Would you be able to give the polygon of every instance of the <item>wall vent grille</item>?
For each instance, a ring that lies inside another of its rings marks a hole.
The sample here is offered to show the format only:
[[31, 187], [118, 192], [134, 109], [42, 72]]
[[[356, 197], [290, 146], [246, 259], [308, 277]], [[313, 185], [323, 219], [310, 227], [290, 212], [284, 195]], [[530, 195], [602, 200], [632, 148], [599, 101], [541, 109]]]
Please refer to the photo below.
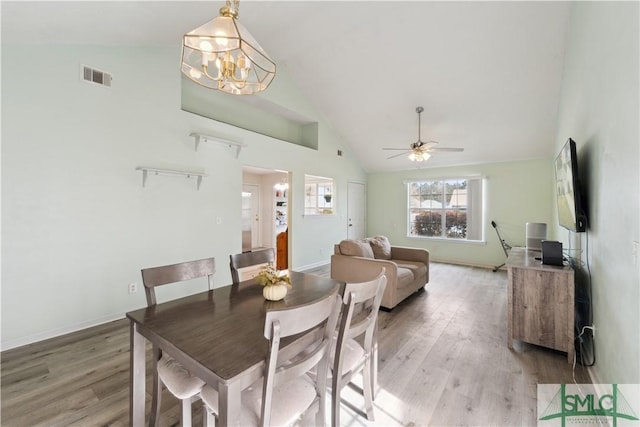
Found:
[[111, 74], [82, 64], [81, 68], [82, 70], [82, 79], [87, 82], [97, 84], [108, 87], [111, 87], [112, 78]]

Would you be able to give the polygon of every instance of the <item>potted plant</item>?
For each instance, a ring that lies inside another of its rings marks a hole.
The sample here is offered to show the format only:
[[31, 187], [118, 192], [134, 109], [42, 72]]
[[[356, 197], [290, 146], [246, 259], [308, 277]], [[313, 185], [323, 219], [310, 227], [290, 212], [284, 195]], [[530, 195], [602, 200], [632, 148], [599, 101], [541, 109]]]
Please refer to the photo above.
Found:
[[332, 199], [332, 194], [328, 193], [326, 194], [324, 194], [324, 198], [327, 203], [330, 203]]
[[256, 277], [257, 282], [264, 287], [263, 290], [263, 295], [265, 299], [272, 301], [278, 301], [284, 298], [291, 284], [290, 277], [276, 270], [273, 264], [269, 263], [262, 271], [260, 271]]

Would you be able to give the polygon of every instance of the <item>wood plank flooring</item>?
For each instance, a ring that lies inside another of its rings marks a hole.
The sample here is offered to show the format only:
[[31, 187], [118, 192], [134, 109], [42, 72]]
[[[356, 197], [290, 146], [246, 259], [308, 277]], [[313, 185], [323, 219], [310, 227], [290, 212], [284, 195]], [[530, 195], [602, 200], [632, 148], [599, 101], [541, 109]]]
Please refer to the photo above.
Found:
[[[344, 426], [397, 425], [414, 426], [501, 425], [536, 425], [536, 384], [573, 382], [572, 368], [563, 353], [517, 342], [513, 352], [507, 348], [506, 273], [470, 267], [431, 263], [431, 280], [425, 290], [417, 293], [390, 312], [379, 312], [379, 388], [375, 402], [376, 422], [368, 422], [362, 415], [362, 397], [346, 389], [341, 421]], [[123, 426], [128, 424], [129, 332], [125, 319], [1, 353], [1, 426]], [[164, 391], [160, 425], [167, 426], [179, 425], [180, 409], [177, 400]], [[574, 374], [578, 383], [589, 383], [586, 369], [578, 365]], [[194, 403], [194, 425], [201, 425], [200, 404]], [[315, 274], [329, 276], [327, 266], [309, 271]], [[148, 367], [151, 355], [148, 347]]]

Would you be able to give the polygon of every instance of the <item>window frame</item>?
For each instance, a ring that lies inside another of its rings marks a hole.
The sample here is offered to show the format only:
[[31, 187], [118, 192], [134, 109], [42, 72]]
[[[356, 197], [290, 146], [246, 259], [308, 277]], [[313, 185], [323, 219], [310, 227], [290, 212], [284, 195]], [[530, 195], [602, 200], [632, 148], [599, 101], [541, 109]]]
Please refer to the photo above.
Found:
[[321, 176], [305, 174], [304, 216], [327, 216], [336, 214], [336, 186], [335, 179]]
[[[406, 210], [407, 215], [406, 234], [407, 238], [411, 238], [475, 244], [485, 244], [484, 218], [485, 212], [485, 178], [481, 176], [455, 176], [453, 177], [439, 177], [407, 180], [403, 182], [406, 186], [407, 205]], [[421, 235], [413, 232], [415, 224], [416, 211], [436, 212], [440, 217], [439, 221], [440, 235]], [[433, 194], [440, 196], [440, 201], [432, 200], [440, 205], [435, 207], [419, 207], [424, 202], [422, 198], [423, 194], [418, 194], [418, 207], [415, 207], [415, 200], [412, 207], [412, 197], [416, 197], [416, 193], [412, 193], [412, 185], [421, 184], [433, 186], [435, 184], [439, 187]], [[465, 237], [447, 236], [447, 213], [453, 211], [457, 213], [465, 212]], [[466, 189], [464, 204], [464, 209], [458, 204], [452, 206], [447, 201], [447, 195], [452, 197], [458, 187], [463, 181]], [[451, 191], [447, 192], [447, 184], [452, 186]]]

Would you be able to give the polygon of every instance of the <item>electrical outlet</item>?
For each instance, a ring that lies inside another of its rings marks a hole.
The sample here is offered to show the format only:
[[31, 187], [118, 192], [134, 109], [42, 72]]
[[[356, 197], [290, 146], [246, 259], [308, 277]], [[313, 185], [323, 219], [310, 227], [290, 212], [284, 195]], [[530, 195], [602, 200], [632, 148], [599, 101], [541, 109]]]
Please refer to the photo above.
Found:
[[128, 293], [131, 294], [136, 293], [137, 291], [137, 283], [133, 282], [128, 284]]

